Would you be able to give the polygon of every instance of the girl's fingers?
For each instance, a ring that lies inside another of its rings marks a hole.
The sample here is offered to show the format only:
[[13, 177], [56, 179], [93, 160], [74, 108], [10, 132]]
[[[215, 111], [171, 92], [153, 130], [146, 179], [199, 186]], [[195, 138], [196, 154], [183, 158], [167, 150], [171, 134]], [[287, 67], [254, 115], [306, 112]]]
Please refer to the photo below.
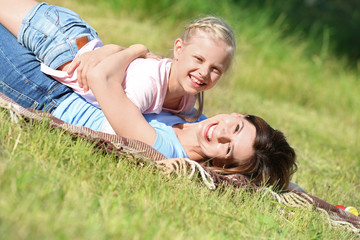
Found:
[[67, 75], [68, 73], [69, 75], [73, 73], [80, 63], [79, 58], [78, 58], [72, 62], [69, 67], [67, 71]]
[[85, 66], [84, 67], [82, 71], [82, 81], [83, 87], [85, 92], [89, 91], [89, 87], [87, 81], [87, 65]]
[[82, 70], [83, 66], [81, 65], [80, 64], [77, 70], [77, 77], [78, 83], [80, 88], [83, 88], [82, 74]]

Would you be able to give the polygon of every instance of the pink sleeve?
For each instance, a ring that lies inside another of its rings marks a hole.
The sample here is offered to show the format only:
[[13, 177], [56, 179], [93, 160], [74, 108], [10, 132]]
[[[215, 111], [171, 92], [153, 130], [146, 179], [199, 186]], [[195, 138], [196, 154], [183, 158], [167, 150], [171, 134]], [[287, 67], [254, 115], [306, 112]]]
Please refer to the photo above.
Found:
[[129, 99], [137, 106], [142, 113], [160, 113], [162, 109], [163, 102], [166, 94], [167, 84], [162, 84], [162, 72], [159, 65], [159, 61], [152, 59], [135, 59], [129, 66], [127, 70], [123, 85], [124, 90]]

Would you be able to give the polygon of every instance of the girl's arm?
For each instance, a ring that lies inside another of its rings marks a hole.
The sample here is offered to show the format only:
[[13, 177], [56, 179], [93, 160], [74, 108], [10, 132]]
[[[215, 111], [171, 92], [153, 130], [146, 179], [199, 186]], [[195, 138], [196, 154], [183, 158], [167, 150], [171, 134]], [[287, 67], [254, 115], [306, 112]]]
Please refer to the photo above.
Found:
[[80, 88], [84, 88], [84, 90], [86, 93], [89, 89], [86, 76], [88, 71], [96, 66], [96, 65], [109, 56], [113, 54], [121, 51], [125, 49], [124, 47], [117, 45], [113, 44], [109, 44], [101, 47], [92, 51], [84, 53], [73, 61], [67, 71], [68, 74], [72, 74], [77, 68], [77, 77]]
[[88, 83], [107, 119], [117, 134], [129, 138], [139, 140], [153, 146], [156, 139], [156, 132], [145, 119], [139, 110], [126, 95], [122, 87], [122, 84], [126, 68], [131, 61], [146, 54], [147, 50], [145, 46], [138, 44], [131, 46], [127, 49], [111, 55], [99, 63], [96, 67], [89, 71], [87, 77]]
[[[74, 72], [77, 67], [77, 77], [79, 85], [86, 93], [89, 89], [87, 82], [87, 72], [94, 67], [103, 60], [109, 56], [127, 48], [114, 44], [109, 44], [89, 52], [84, 53], [73, 61], [67, 70], [67, 73], [70, 74]], [[158, 60], [162, 59], [164, 57], [149, 51], [138, 57], [151, 58]], [[127, 65], [124, 67], [127, 67], [128, 63]]]

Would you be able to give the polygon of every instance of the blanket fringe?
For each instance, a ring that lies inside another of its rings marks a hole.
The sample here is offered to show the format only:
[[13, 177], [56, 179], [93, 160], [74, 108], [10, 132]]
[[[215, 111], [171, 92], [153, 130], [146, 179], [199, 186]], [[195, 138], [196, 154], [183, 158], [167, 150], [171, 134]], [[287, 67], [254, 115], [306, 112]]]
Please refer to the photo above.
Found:
[[314, 210], [320, 213], [327, 219], [330, 224], [336, 227], [341, 227], [353, 232], [360, 236], [360, 219], [354, 215], [350, 215], [351, 213], [346, 212], [341, 209], [339, 209], [340, 212], [343, 211], [342, 215], [343, 214], [350, 218], [348, 221], [345, 221], [344, 218], [333, 212], [320, 207], [316, 205], [316, 202], [313, 197], [305, 193], [293, 192], [291, 191], [280, 193], [275, 192], [268, 188], [266, 188], [266, 192], [270, 193], [274, 200], [283, 205], [283, 206], [307, 210]]
[[216, 187], [213, 180], [208, 172], [198, 163], [188, 158], [174, 158], [170, 159], [166, 159], [154, 162], [156, 163], [154, 164], [166, 174], [168, 175], [173, 174], [179, 175], [186, 176], [190, 179], [191, 179], [195, 176], [196, 170], [199, 173], [203, 182], [208, 188], [212, 190], [216, 189]]

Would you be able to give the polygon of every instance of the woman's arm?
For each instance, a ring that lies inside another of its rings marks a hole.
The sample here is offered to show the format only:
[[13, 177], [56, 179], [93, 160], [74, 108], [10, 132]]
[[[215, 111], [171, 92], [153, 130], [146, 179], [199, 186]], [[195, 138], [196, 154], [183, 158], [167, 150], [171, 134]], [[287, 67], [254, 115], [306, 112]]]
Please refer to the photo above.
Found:
[[89, 71], [87, 75], [88, 83], [98, 102], [112, 127], [117, 134], [126, 137], [142, 141], [150, 145], [153, 145], [156, 139], [156, 132], [145, 119], [137, 107], [127, 97], [122, 87], [122, 83], [126, 68], [131, 61], [147, 53], [146, 47], [139, 44], [131, 46], [127, 49], [111, 55], [99, 63], [96, 67]]

